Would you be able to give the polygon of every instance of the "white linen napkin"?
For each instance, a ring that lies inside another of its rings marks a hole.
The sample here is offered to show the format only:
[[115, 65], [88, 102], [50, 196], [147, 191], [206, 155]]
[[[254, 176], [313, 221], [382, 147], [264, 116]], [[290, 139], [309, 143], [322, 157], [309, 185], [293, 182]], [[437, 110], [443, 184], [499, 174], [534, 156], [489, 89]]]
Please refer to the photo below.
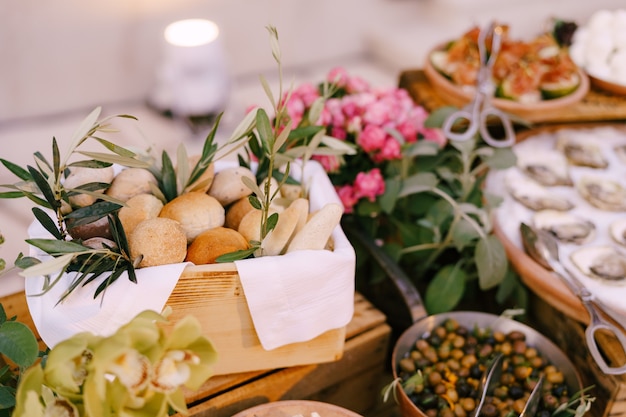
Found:
[[[59, 298], [71, 283], [76, 273], [63, 274], [59, 282], [47, 292], [41, 295], [45, 277], [30, 277], [25, 279], [25, 290], [28, 307], [36, 328], [45, 344], [51, 348], [60, 342], [80, 332], [89, 332], [103, 336], [109, 336], [139, 313], [146, 310], [162, 311], [187, 263], [179, 263], [155, 267], [136, 269], [137, 283], [129, 282], [127, 273], [122, 274], [115, 283], [94, 299], [95, 290], [105, 277], [101, 277], [88, 285], [77, 287], [62, 303], [58, 303]], [[50, 234], [37, 222], [33, 222], [28, 230], [31, 238], [50, 238]], [[31, 248], [31, 256], [43, 257], [44, 253], [35, 248]]]
[[[343, 327], [351, 320], [354, 308], [355, 252], [341, 229], [338, 225], [333, 233], [334, 250], [298, 251], [286, 255], [249, 259], [235, 262], [257, 334], [264, 349], [269, 350], [288, 344], [310, 340], [329, 330]], [[136, 269], [137, 284], [130, 283], [125, 273], [106, 290], [103, 298], [94, 299], [93, 294], [102, 278], [84, 287], [77, 288], [63, 303], [57, 304], [59, 297], [72, 281], [74, 274], [67, 274], [47, 293], [40, 295], [44, 277], [27, 278], [25, 284], [28, 306], [35, 325], [44, 342], [51, 348], [61, 341], [79, 332], [87, 331], [107, 337], [140, 312], [147, 309], [161, 313], [187, 263]], [[309, 198], [311, 211], [316, 210], [330, 202], [340, 202], [329, 179], [319, 164], [310, 161], [305, 165], [304, 180], [310, 190]], [[48, 232], [37, 222], [33, 222], [28, 230], [30, 238], [50, 238]], [[31, 247], [31, 256], [48, 256], [35, 248]], [[300, 180], [299, 168], [294, 165], [293, 176]]]

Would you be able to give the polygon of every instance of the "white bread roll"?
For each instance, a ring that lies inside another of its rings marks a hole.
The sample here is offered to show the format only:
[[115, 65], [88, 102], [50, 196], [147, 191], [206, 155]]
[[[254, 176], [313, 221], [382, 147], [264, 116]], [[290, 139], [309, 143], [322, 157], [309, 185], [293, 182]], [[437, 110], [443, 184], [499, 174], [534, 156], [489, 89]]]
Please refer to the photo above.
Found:
[[138, 224], [128, 239], [130, 254], [133, 260], [142, 258], [138, 266], [140, 267], [146, 267], [177, 263], [184, 261], [187, 251], [187, 239], [184, 231], [178, 222], [171, 219], [160, 217], [148, 219]]
[[[105, 168], [98, 168], [76, 167], [72, 168], [70, 173], [63, 183], [65, 190], [73, 189], [85, 184], [97, 182], [109, 184], [113, 181], [114, 175], [113, 165]], [[86, 207], [95, 203], [98, 197], [86, 194], [77, 194], [69, 197], [70, 204], [74, 207]]]
[[216, 173], [210, 188], [208, 194], [216, 198], [223, 206], [227, 206], [232, 203], [244, 197], [249, 196], [252, 192], [242, 181], [243, 176], [249, 178], [252, 182], [256, 183], [256, 179], [254, 173], [246, 167], [238, 166], [222, 169]]
[[145, 169], [139, 168], [126, 168], [116, 175], [106, 193], [107, 195], [123, 202], [127, 201], [135, 195], [144, 194], [151, 194], [152, 192], [151, 184], [157, 187], [157, 180], [151, 172]]
[[123, 207], [119, 211], [118, 215], [126, 235], [130, 235], [136, 226], [141, 222], [147, 219], [158, 217], [164, 205], [162, 201], [152, 194], [139, 194], [129, 199]]
[[202, 192], [191, 192], [180, 195], [164, 205], [158, 217], [163, 217], [178, 221], [186, 234], [188, 243], [191, 243], [198, 235], [206, 230], [225, 225], [225, 211], [223, 207], [214, 197]]

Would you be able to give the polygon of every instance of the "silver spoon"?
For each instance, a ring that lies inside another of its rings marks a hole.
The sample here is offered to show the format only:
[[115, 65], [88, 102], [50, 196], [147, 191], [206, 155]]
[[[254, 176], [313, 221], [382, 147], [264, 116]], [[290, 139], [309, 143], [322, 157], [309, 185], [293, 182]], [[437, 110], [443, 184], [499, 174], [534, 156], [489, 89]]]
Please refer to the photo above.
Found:
[[524, 408], [518, 417], [534, 417], [538, 409], [542, 394], [543, 389], [544, 375], [541, 376], [531, 393]]
[[520, 228], [521, 236], [525, 250], [534, 260], [558, 276], [580, 300], [590, 315], [590, 322], [585, 331], [588, 348], [593, 358], [601, 370], [606, 374], [617, 375], [626, 373], [626, 364], [619, 367], [611, 367], [605, 360], [599, 349], [595, 336], [596, 331], [605, 330], [613, 334], [620, 343], [626, 353], [626, 336], [621, 329], [602, 317], [602, 312], [593, 302], [593, 294], [585, 287], [560, 263], [558, 243], [554, 237], [547, 232], [540, 230], [536, 230], [521, 222]]

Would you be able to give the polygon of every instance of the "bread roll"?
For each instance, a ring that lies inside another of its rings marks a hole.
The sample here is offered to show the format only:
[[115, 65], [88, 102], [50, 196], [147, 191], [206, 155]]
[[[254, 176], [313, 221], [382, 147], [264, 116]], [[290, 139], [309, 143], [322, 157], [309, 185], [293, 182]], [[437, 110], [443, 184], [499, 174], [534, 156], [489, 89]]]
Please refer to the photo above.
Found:
[[144, 194], [151, 194], [152, 190], [151, 186], [157, 186], [157, 180], [151, 172], [145, 169], [139, 168], [126, 168], [116, 175], [106, 193], [107, 195], [123, 202], [127, 201], [135, 195]]
[[279, 215], [278, 221], [274, 229], [270, 231], [264, 239], [261, 245], [262, 250], [261, 252], [262, 256], [274, 256], [283, 254], [287, 246], [297, 231], [301, 229], [307, 220], [309, 207], [308, 200], [304, 199], [297, 199], [283, 211]]
[[198, 235], [206, 230], [225, 225], [225, 211], [222, 205], [213, 197], [201, 192], [191, 192], [180, 195], [164, 205], [158, 217], [163, 217], [178, 221], [186, 234], [188, 243], [191, 243]]
[[222, 255], [240, 250], [244, 250], [249, 248], [248, 242], [238, 231], [224, 227], [217, 227], [205, 231], [196, 237], [192, 244], [188, 247], [186, 260], [198, 265], [215, 263], [216, 259]]
[[255, 209], [251, 204], [248, 197], [243, 197], [232, 204], [226, 209], [225, 226], [233, 229], [238, 230], [241, 219], [250, 211]]
[[343, 207], [336, 203], [329, 203], [313, 214], [303, 227], [294, 237], [288, 247], [287, 252], [292, 252], [298, 250], [304, 250], [308, 249], [315, 250], [319, 250], [324, 249], [334, 229], [340, 222], [343, 211]]
[[142, 257], [138, 267], [146, 267], [177, 263], [184, 261], [187, 251], [187, 239], [184, 231], [178, 222], [171, 219], [161, 217], [157, 217], [140, 222], [128, 238], [131, 258], [135, 260]]
[[126, 203], [119, 211], [119, 217], [126, 235], [130, 235], [136, 226], [141, 222], [147, 219], [158, 217], [159, 214], [164, 206], [162, 201], [152, 194], [139, 194], [129, 199]]
[[256, 183], [256, 179], [254, 173], [246, 167], [240, 166], [226, 168], [217, 172], [213, 180], [211, 187], [208, 192], [208, 194], [215, 197], [224, 207], [238, 200], [251, 194], [253, 192], [243, 183], [242, 178], [245, 177]]
[[247, 241], [255, 241], [260, 242], [261, 239], [260, 234], [260, 228], [262, 217], [262, 211], [254, 208], [244, 215], [240, 222], [238, 229], [237, 228], [238, 232], [242, 234]]
[[68, 227], [68, 233], [75, 239], [80, 239], [85, 240], [96, 237], [100, 237], [110, 239], [112, 236], [108, 220], [108, 216], [105, 216], [95, 221], [90, 223], [77, 226], [73, 226], [72, 219], [67, 219], [66, 223]]

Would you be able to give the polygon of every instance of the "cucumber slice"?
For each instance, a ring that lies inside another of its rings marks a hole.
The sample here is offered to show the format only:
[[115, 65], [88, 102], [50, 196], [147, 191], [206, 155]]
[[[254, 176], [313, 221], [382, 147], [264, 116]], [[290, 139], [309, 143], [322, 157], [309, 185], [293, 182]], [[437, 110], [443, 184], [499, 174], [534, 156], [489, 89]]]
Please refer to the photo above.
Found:
[[517, 102], [524, 104], [531, 103], [535, 103], [541, 101], [542, 96], [540, 91], [531, 91], [525, 92], [521, 94], [515, 93], [512, 85], [512, 81], [509, 78], [505, 79], [496, 87], [495, 96], [499, 98], [511, 100]]
[[579, 74], [575, 73], [569, 77], [564, 79], [557, 82], [543, 83], [540, 87], [541, 95], [544, 100], [548, 100], [562, 97], [568, 95], [572, 93], [577, 89], [580, 84], [580, 79]]
[[436, 70], [447, 78], [450, 78], [450, 73], [448, 70], [449, 63], [448, 62], [448, 51], [439, 50], [431, 52], [430, 57], [430, 61], [432, 65]]

